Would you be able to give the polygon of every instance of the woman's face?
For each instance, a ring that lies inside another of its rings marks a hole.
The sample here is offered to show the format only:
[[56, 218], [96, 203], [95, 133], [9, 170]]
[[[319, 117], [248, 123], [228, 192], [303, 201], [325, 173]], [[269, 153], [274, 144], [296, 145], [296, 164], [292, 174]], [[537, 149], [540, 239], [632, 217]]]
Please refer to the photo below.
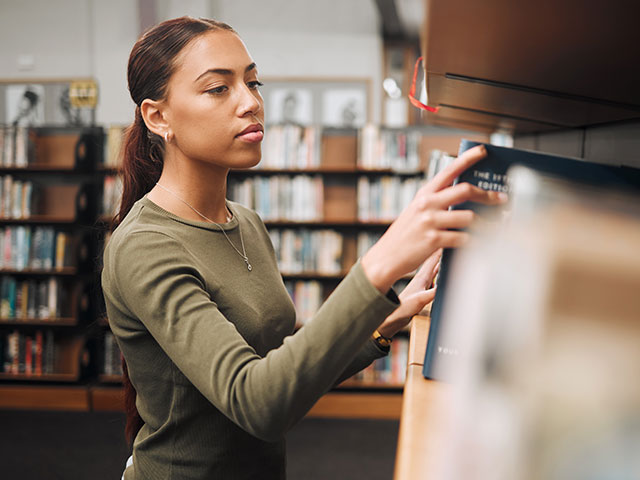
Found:
[[166, 119], [173, 135], [171, 142], [182, 154], [192, 160], [205, 162], [228, 168], [248, 168], [257, 164], [261, 157], [261, 145], [264, 121], [263, 100], [258, 90], [259, 84], [257, 69], [244, 44], [235, 33], [224, 31], [216, 31], [203, 34], [188, 45], [177, 58], [176, 69], [169, 82], [165, 108]]

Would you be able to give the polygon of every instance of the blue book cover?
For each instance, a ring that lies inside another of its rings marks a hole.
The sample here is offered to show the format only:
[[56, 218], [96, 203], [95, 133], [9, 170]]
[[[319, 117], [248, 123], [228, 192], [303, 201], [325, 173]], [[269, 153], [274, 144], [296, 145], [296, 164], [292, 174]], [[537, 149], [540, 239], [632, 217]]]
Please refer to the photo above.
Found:
[[[545, 174], [578, 184], [609, 188], [638, 191], [640, 187], [640, 170], [631, 167], [599, 164], [572, 158], [485, 144], [488, 155], [460, 175], [455, 183], [467, 182], [486, 190], [490, 190], [508, 192], [507, 170], [514, 165], [521, 165]], [[443, 313], [443, 303], [448, 289], [455, 288], [447, 277], [455, 254], [454, 249], [445, 249], [442, 256], [436, 294], [431, 310], [430, 328], [422, 375], [430, 379], [450, 381], [454, 365], [460, 355], [465, 355], [458, 348], [459, 342], [454, 338], [444, 338], [442, 327], [444, 321], [449, 321]], [[484, 209], [499, 209], [504, 207], [487, 207], [470, 201], [450, 208], [455, 209], [469, 209], [481, 214]], [[462, 140], [459, 150], [459, 155], [480, 143], [466, 140]]]

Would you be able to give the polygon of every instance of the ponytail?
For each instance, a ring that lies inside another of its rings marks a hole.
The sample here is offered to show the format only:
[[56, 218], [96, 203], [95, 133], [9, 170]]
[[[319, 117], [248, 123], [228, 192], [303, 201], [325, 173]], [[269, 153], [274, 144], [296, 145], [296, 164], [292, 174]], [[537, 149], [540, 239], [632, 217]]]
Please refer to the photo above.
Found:
[[[176, 58], [186, 45], [203, 33], [222, 30], [236, 33], [229, 25], [213, 20], [188, 17], [181, 17], [163, 22], [149, 29], [138, 39], [130, 54], [127, 73], [129, 91], [136, 106], [134, 122], [126, 129], [121, 154], [121, 174], [123, 182], [123, 190], [119, 209], [111, 225], [112, 232], [123, 221], [135, 203], [153, 188], [162, 173], [164, 158], [164, 144], [162, 138], [148, 130], [141, 115], [140, 106], [145, 99], [157, 100], [165, 98], [169, 79], [174, 71]], [[125, 435], [130, 445], [144, 423], [136, 407], [136, 391], [130, 380], [126, 360], [122, 357], [124, 400], [127, 417], [125, 429]]]
[[[163, 147], [160, 138], [148, 130], [142, 118], [139, 107], [135, 107], [135, 121], [126, 129], [121, 154], [121, 172], [123, 188], [119, 210], [112, 222], [111, 227], [112, 231], [122, 222], [133, 206], [135, 202], [148, 193], [160, 177], [163, 163]], [[128, 368], [123, 355], [121, 359], [124, 395], [124, 404], [126, 415], [125, 434], [128, 444], [132, 445], [134, 439], [144, 422], [139, 414], [136, 405], [137, 393], [129, 378]]]
[[123, 184], [123, 190], [119, 210], [113, 222], [112, 230], [122, 222], [133, 206], [133, 204], [151, 190], [160, 177], [162, 170], [164, 150], [161, 138], [148, 130], [140, 113], [140, 108], [136, 106], [134, 122], [126, 130], [121, 154], [122, 158], [121, 172]]

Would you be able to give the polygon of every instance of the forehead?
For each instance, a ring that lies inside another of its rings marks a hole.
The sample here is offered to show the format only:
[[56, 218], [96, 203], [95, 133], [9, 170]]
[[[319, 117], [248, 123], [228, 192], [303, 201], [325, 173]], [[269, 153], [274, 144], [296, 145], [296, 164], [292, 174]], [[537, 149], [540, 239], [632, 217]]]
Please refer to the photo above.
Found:
[[208, 32], [201, 35], [188, 44], [176, 58], [176, 68], [173, 76], [194, 80], [205, 71], [209, 69], [222, 68], [229, 69], [243, 73], [245, 68], [253, 61], [240, 37], [232, 32], [222, 30]]

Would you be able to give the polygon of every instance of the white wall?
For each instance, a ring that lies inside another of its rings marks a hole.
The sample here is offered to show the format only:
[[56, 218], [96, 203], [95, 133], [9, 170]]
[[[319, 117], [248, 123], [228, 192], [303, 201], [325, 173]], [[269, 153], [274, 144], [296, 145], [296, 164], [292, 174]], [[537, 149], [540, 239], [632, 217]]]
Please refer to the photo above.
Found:
[[[159, 20], [185, 14], [196, 16], [213, 16], [232, 25], [242, 36], [264, 77], [371, 78], [373, 98], [373, 119], [378, 122], [381, 86], [382, 50], [377, 9], [373, 0], [231, 0], [156, 0], [156, 12]], [[1, 0], [0, 5], [0, 79], [52, 79], [82, 77], [94, 77], [98, 82], [100, 92], [97, 121], [102, 124], [131, 122], [134, 108], [126, 87], [126, 66], [130, 50], [139, 34], [138, 1], [132, 0]], [[19, 60], [30, 62], [32, 58], [33, 62], [29, 68], [20, 67]]]
[[[93, 50], [91, 32], [91, 2], [78, 0], [2, 0], [0, 4], [0, 79], [27, 78], [55, 78], [86, 77], [92, 74], [92, 54]], [[30, 57], [33, 61], [31, 68], [21, 69], [18, 63], [20, 57]]]
[[378, 11], [373, 0], [332, 0], [314, 1], [270, 0], [266, 1], [212, 0], [212, 15], [232, 25], [244, 40], [263, 77], [346, 78], [367, 78], [371, 80], [372, 107], [373, 111], [372, 119], [377, 122], [380, 118], [383, 43], [380, 34]]

